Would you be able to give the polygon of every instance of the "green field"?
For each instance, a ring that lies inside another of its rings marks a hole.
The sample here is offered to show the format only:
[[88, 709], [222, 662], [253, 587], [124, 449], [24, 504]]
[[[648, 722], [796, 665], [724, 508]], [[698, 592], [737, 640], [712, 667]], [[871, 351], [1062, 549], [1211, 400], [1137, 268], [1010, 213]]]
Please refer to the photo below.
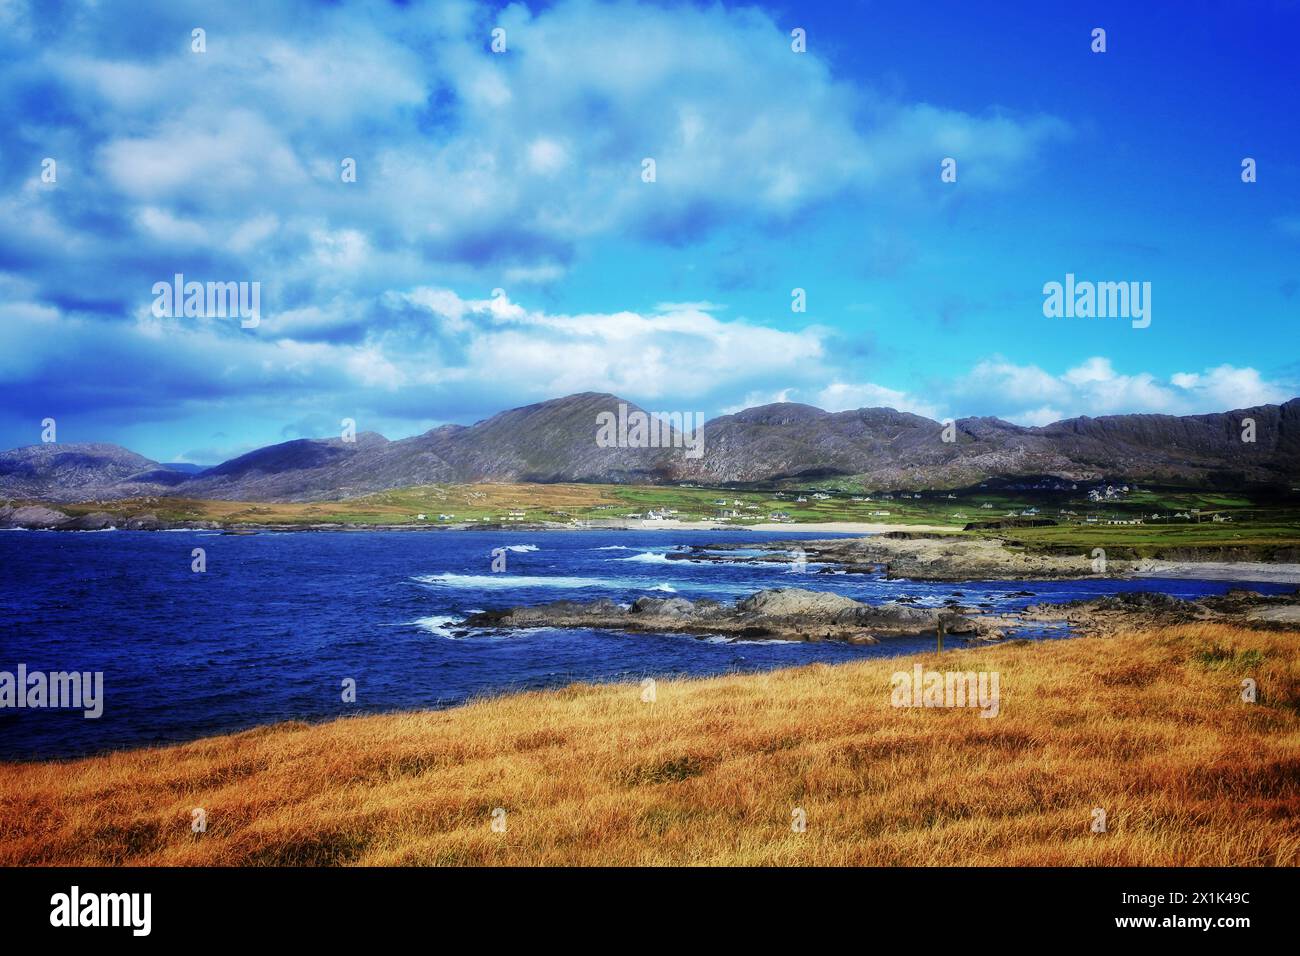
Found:
[[428, 485], [393, 490], [345, 501], [296, 503], [233, 502], [176, 498], [147, 498], [57, 506], [74, 516], [102, 510], [121, 518], [150, 513], [165, 521], [216, 521], [225, 526], [276, 525], [424, 526], [477, 524], [489, 527], [545, 523], [563, 524], [635, 519], [656, 512], [680, 521], [712, 521], [739, 528], [773, 521], [773, 515], [784, 514], [793, 531], [801, 524], [839, 522], [929, 526], [960, 532], [969, 523], [1051, 520], [1054, 526], [981, 529], [964, 533], [996, 536], [1019, 548], [1051, 550], [1102, 547], [1145, 557], [1170, 548], [1234, 547], [1272, 554], [1279, 549], [1300, 547], [1300, 500], [1295, 496], [1263, 499], [1240, 493], [1186, 490], [1135, 490], [1112, 500], [1094, 502], [1084, 492], [982, 490], [966, 493], [926, 491], [881, 495], [817, 486], [781, 490], [629, 485], [557, 484], [481, 484], [473, 485]]

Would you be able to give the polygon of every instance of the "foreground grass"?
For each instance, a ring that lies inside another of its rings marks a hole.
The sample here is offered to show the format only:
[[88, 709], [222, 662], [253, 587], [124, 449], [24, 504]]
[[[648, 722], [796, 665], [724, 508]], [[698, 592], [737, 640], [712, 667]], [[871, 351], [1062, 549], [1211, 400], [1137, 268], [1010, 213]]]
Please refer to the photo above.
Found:
[[[1300, 633], [1195, 625], [1111, 637], [1008, 645], [907, 658], [658, 684], [656, 704], [643, 703], [636, 685], [587, 686], [497, 698], [446, 711], [345, 719], [318, 726], [284, 724], [170, 748], [143, 750], [72, 762], [0, 766], [0, 864], [744, 864], [1295, 865], [1300, 862]], [[919, 661], [928, 668], [999, 671], [1002, 713], [986, 720], [972, 710], [892, 709], [889, 677]], [[1242, 677], [1258, 681], [1258, 703], [1240, 700]], [[195, 807], [207, 812], [207, 833], [190, 832]], [[1106, 811], [1107, 833], [1090, 832], [1095, 807]], [[490, 818], [498, 806], [506, 811], [506, 832], [493, 832]], [[791, 831], [795, 807], [806, 812], [807, 832]]]

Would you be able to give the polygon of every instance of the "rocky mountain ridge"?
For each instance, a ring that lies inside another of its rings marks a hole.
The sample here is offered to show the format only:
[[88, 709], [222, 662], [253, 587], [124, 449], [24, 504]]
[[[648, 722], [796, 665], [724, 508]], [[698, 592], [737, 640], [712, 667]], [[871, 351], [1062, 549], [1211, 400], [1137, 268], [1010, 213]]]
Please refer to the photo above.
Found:
[[[946, 424], [889, 408], [868, 408], [834, 413], [795, 403], [766, 404], [705, 422], [702, 445], [694, 455], [682, 431], [666, 427], [658, 433], [658, 447], [637, 447], [642, 436], [632, 426], [598, 440], [604, 415], [632, 418], [643, 409], [612, 394], [586, 392], [506, 411], [470, 426], [444, 425], [408, 439], [391, 440], [370, 431], [354, 439], [300, 439], [261, 448], [197, 473], [156, 462], [115, 445], [97, 443], [32, 445], [0, 453], [0, 499], [61, 501], [107, 500], [145, 495], [252, 501], [302, 501], [352, 498], [393, 488], [434, 483], [541, 482], [755, 484], [856, 475], [866, 489], [960, 488], [994, 478], [1052, 475], [1065, 481], [1093, 481], [1109, 477], [1178, 484], [1292, 484], [1300, 477], [1300, 399], [1207, 415], [1179, 416], [1142, 414], [1075, 418], [1039, 427], [1020, 426], [994, 418], [965, 418]], [[1247, 419], [1254, 421], [1254, 442], [1243, 441]]]

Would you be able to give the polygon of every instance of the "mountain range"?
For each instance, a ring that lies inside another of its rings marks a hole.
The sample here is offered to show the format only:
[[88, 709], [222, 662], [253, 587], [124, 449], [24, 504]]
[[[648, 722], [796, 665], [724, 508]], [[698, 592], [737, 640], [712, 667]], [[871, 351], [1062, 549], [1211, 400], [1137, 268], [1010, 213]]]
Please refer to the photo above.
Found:
[[[352, 439], [299, 439], [261, 448], [207, 469], [161, 464], [111, 443], [41, 444], [0, 452], [0, 497], [54, 501], [105, 500], [146, 495], [257, 501], [322, 500], [350, 498], [398, 487], [435, 483], [544, 482], [754, 484], [853, 477], [867, 490], [965, 487], [994, 478], [1053, 476], [1072, 482], [1108, 479], [1230, 487], [1251, 484], [1289, 485], [1300, 476], [1300, 399], [1212, 414], [1185, 416], [1138, 414], [1074, 418], [1039, 427], [1019, 426], [993, 417], [963, 418], [949, 425], [885, 407], [832, 413], [797, 403], [769, 404], [714, 418], [703, 425], [703, 454], [691, 458], [682, 447], [604, 447], [596, 441], [600, 414], [639, 411], [638, 406], [610, 394], [587, 392], [505, 411], [471, 426], [445, 425], [413, 437], [393, 441], [369, 431]], [[1244, 441], [1249, 419], [1254, 421], [1254, 441]]]

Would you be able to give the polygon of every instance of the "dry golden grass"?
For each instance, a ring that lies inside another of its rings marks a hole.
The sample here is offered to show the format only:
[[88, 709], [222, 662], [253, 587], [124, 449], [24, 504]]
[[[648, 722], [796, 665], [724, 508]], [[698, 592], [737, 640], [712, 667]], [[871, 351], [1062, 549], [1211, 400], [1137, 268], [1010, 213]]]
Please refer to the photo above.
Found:
[[[642, 703], [636, 685], [586, 686], [490, 699], [447, 711], [346, 719], [318, 726], [284, 724], [170, 748], [143, 750], [72, 762], [0, 766], [0, 864], [766, 864], [1296, 865], [1300, 856], [1300, 633], [1192, 625], [1118, 636], [1029, 644], [694, 681], [659, 682], [655, 705]], [[889, 704], [889, 676], [919, 660], [928, 668], [1001, 672], [1002, 714], [987, 720], [970, 710], [894, 709]], [[1259, 682], [1259, 702], [1242, 703], [1238, 684], [1247, 675]], [[489, 817], [496, 806], [508, 810], [506, 833], [492, 832]], [[208, 832], [191, 833], [191, 809], [206, 809]], [[1107, 813], [1108, 833], [1089, 832], [1095, 806]], [[791, 832], [795, 806], [807, 814], [807, 832]]]
[[520, 508], [539, 512], [536, 518], [544, 518], [547, 513], [561, 511], [580, 512], [599, 507], [623, 504], [614, 486], [571, 484], [486, 483], [471, 485], [427, 485], [389, 491], [352, 499], [318, 502], [265, 502], [153, 497], [71, 503], [55, 503], [55, 507], [74, 517], [102, 510], [122, 517], [150, 513], [171, 521], [216, 521], [225, 524], [308, 524], [338, 522], [413, 524], [415, 513], [454, 509], [459, 519], [492, 515], [500, 517], [508, 510]]

